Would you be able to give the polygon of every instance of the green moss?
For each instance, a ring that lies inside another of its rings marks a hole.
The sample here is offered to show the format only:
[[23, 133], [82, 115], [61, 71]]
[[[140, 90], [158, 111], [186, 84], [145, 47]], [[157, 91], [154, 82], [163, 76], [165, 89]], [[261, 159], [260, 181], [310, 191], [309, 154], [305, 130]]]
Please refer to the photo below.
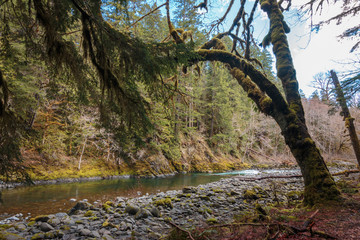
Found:
[[44, 239], [45, 238], [45, 234], [43, 233], [38, 233], [34, 234], [31, 238], [31, 240]]
[[[0, 230], [3, 229], [7, 229], [13, 227], [13, 225], [6, 224], [2, 224], [1, 226], [0, 224]], [[35, 222], [34, 221], [34, 223], [35, 223]]]
[[86, 217], [90, 217], [94, 215], [93, 211], [89, 210], [83, 215]]
[[167, 197], [165, 198], [156, 200], [154, 203], [155, 206], [162, 206], [166, 207], [173, 208], [173, 206], [171, 198]]
[[54, 232], [48, 232], [46, 233], [45, 234], [45, 238], [48, 239], [54, 239], [56, 236]]
[[36, 222], [37, 221], [30, 221], [28, 224], [28, 226], [30, 226], [31, 227], [32, 225], [33, 227]]
[[225, 191], [222, 189], [220, 189], [216, 188], [218, 189], [213, 189], [213, 192], [217, 193], [221, 193]]
[[259, 198], [254, 190], [245, 190], [243, 196], [245, 199], [250, 200], [255, 200]]
[[[113, 213], [111, 205], [107, 204], [109, 203], [107, 202], [103, 204], [102, 207], [105, 211], [105, 212], [109, 213]], [[113, 203], [111, 202], [110, 202], [111, 204]]]
[[206, 201], [210, 201], [210, 197], [205, 195], [201, 195], [199, 198]]
[[218, 219], [216, 218], [210, 218], [206, 219], [206, 222], [209, 224], [214, 224], [218, 223]]
[[38, 216], [34, 217], [36, 218], [31, 218], [30, 221], [34, 221], [39, 222], [37, 221], [46, 222], [50, 219], [48, 216], [49, 215], [40, 215]]
[[62, 225], [61, 227], [60, 225], [60, 229], [67, 231], [71, 229], [70, 226], [66, 225]]
[[204, 207], [200, 207], [198, 210], [199, 213], [207, 213], [212, 214], [213, 213], [212, 209], [211, 209], [207, 207], [203, 206]]

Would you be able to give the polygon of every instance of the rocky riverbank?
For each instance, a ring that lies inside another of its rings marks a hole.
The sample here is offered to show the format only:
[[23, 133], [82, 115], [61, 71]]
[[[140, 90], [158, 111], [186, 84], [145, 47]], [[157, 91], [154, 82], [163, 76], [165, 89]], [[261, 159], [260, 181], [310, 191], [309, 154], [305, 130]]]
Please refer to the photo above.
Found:
[[[55, 214], [39, 216], [25, 220], [19, 215], [0, 222], [0, 239], [127, 239], [160, 239], [169, 233], [174, 224], [181, 228], [190, 229], [200, 225], [207, 225], [232, 222], [234, 219], [250, 213], [260, 206], [269, 206], [301, 199], [303, 184], [302, 178], [275, 178], [258, 180], [254, 179], [250, 180], [243, 177], [238, 176], [224, 179], [195, 187], [186, 187], [181, 190], [162, 192], [155, 194], [132, 198], [119, 197], [111, 201], [90, 203], [86, 200], [79, 201], [70, 211]], [[293, 172], [290, 175], [299, 173]]]
[[3, 221], [1, 236], [6, 239], [124, 239], [134, 237], [138, 239], [158, 239], [169, 233], [172, 226], [169, 222], [174, 223], [180, 227], [189, 228], [203, 224], [225, 223], [233, 220], [235, 215], [245, 214], [255, 208], [255, 202], [264, 205], [279, 202], [285, 202], [290, 199], [300, 199], [303, 186], [301, 178], [277, 179], [271, 180], [267, 179], [254, 181], [246, 181], [240, 177], [234, 177], [195, 187], [186, 187], [182, 190], [163, 192], [153, 195], [147, 195], [136, 198], [125, 198], [119, 197], [113, 200], [102, 203], [98, 202], [90, 203], [85, 200], [79, 202], [68, 212], [36, 217], [28, 220], [15, 221], [10, 219]]

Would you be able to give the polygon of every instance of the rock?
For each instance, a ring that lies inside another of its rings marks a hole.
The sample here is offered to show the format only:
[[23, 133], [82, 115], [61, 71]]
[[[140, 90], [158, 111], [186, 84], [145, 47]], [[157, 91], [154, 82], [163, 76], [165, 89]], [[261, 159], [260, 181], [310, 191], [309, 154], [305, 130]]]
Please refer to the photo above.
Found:
[[156, 217], [160, 217], [161, 215], [161, 213], [159, 209], [155, 207], [154, 207], [150, 209], [150, 214], [151, 212], [152, 216]]
[[251, 200], [255, 200], [259, 198], [256, 193], [252, 190], [245, 190], [243, 196], [245, 199]]
[[125, 212], [131, 215], [134, 215], [140, 210], [139, 207], [138, 207], [134, 205], [128, 205], [127, 207], [126, 205]]
[[142, 208], [136, 213], [135, 218], [136, 219], [141, 219], [146, 218], [152, 214], [147, 210]]
[[49, 224], [45, 222], [44, 222], [42, 223], [41, 223], [39, 227], [41, 231], [46, 232], [53, 230], [55, 229]]
[[68, 216], [68, 214], [63, 212], [58, 212], [60, 213], [56, 213], [55, 216], [56, 217], [60, 219], [61, 219]]
[[108, 234], [104, 234], [102, 237], [103, 240], [114, 240], [114, 238], [113, 238], [109, 235]]
[[17, 218], [19, 217], [13, 216], [8, 218], [5, 220], [12, 221], [18, 221], [21, 219]]
[[89, 236], [91, 233], [92, 232], [88, 229], [84, 229], [84, 228], [80, 230], [80, 235], [85, 236]]
[[197, 191], [198, 190], [194, 187], [189, 186], [185, 187], [182, 189], [183, 194], [184, 193], [196, 193]]
[[228, 197], [227, 200], [228, 202], [234, 204], [232, 203], [236, 203], [236, 199], [233, 197]]
[[35, 221], [37, 222], [41, 221], [39, 222], [46, 222], [51, 218], [47, 215], [40, 215], [35, 217]]
[[15, 224], [15, 228], [19, 231], [25, 231], [27, 226], [25, 224], [21, 223], [16, 225]]
[[89, 203], [85, 202], [79, 202], [69, 211], [68, 215], [73, 215], [79, 210], [85, 210], [89, 209], [90, 205]]
[[230, 193], [231, 196], [239, 195], [241, 194], [233, 190], [231, 190]]
[[4, 231], [0, 231], [0, 239], [11, 240], [23, 240], [26, 239], [17, 234], [11, 233]]
[[123, 220], [120, 224], [119, 229], [122, 231], [126, 231], [127, 229], [127, 225]]
[[48, 222], [48, 223], [54, 227], [60, 224], [60, 220], [57, 218], [51, 218], [53, 219], [49, 219]]
[[45, 239], [45, 234], [43, 233], [38, 233], [34, 234], [31, 238], [31, 240], [44, 239]]
[[98, 231], [92, 231], [91, 234], [92, 236], [98, 239], [99, 237], [100, 239], [100, 235]]

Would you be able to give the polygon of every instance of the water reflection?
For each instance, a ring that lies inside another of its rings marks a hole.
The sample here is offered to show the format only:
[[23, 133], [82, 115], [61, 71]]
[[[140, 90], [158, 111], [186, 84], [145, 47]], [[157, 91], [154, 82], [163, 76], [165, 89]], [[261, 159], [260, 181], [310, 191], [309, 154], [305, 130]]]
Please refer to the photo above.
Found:
[[66, 211], [75, 204], [69, 201], [72, 197], [78, 200], [87, 199], [91, 202], [98, 200], [104, 201], [108, 199], [112, 199], [118, 196], [131, 197], [142, 195], [148, 193], [148, 194], [175, 189], [180, 189], [184, 186], [190, 185], [195, 186], [218, 180], [224, 177], [215, 175], [205, 174], [180, 174], [171, 177], [161, 178], [132, 178], [94, 181], [86, 182], [61, 184], [23, 187], [10, 190], [3, 190], [2, 195], [3, 200], [0, 204], [0, 215], [6, 213], [12, 214], [17, 213], [21, 213], [25, 214], [30, 213], [33, 215], [42, 214], [47, 214], [62, 211]]
[[64, 211], [67, 211], [75, 204], [69, 200], [73, 198], [79, 200], [88, 199], [90, 203], [98, 200], [105, 201], [119, 196], [126, 197], [133, 197], [145, 194], [152, 194], [162, 191], [182, 189], [185, 186], [196, 186], [203, 184], [220, 180], [222, 178], [237, 175], [255, 175], [263, 173], [281, 173], [285, 172], [289, 173], [294, 170], [275, 170], [246, 170], [223, 173], [203, 174], [179, 174], [174, 176], [163, 178], [133, 178], [106, 180], [93, 181], [77, 183], [72, 183], [23, 187], [10, 190], [3, 190], [0, 196], [0, 217], [5, 213], [13, 214], [20, 213], [26, 214], [31, 213], [31, 215], [47, 214]]

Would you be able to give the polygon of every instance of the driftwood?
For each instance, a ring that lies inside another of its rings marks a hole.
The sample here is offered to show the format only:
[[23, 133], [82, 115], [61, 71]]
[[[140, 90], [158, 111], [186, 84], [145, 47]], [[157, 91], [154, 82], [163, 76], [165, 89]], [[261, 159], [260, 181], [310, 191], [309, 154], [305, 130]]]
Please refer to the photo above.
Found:
[[[289, 175], [285, 176], [267, 176], [255, 178], [240, 177], [242, 176], [236, 177], [239, 179], [243, 181], [254, 181], [266, 179], [275, 179], [279, 178], [280, 179], [285, 178], [283, 179], [292, 178], [302, 178], [302, 175]], [[350, 174], [355, 173], [359, 173], [360, 171], [360, 170], [346, 170], [344, 171], [332, 174], [332, 176], [337, 176], [344, 175], [348, 176]]]

